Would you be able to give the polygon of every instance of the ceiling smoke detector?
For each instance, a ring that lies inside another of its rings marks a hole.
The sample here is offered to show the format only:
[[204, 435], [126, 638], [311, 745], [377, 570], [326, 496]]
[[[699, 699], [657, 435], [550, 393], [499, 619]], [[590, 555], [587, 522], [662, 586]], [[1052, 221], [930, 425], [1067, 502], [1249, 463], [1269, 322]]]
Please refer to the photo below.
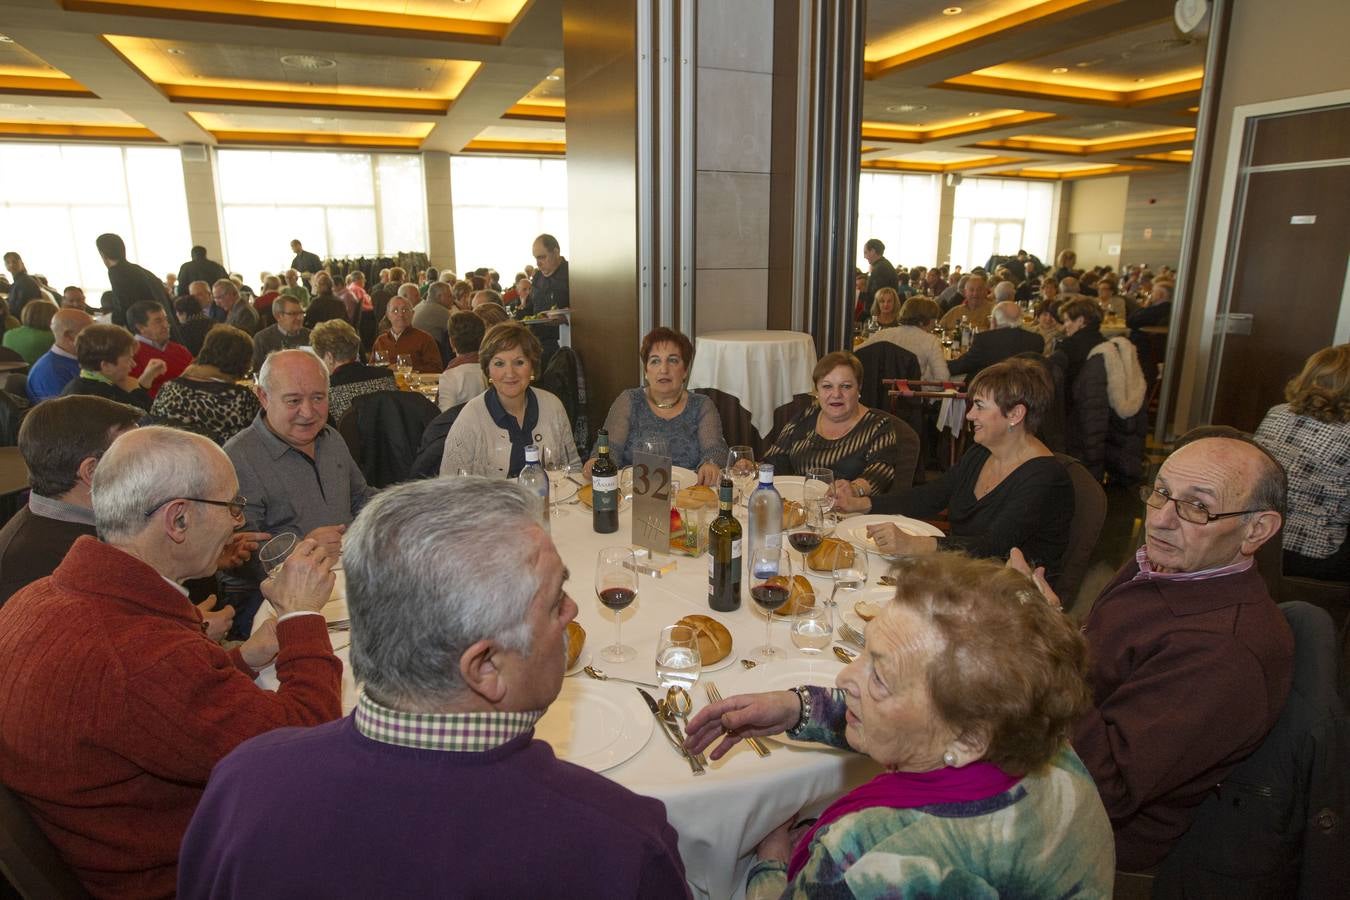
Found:
[[166, 50], [166, 54], [179, 56], [180, 55], [185, 55], [186, 51], [180, 48], [169, 48]]
[[320, 70], [333, 68], [337, 66], [336, 60], [315, 55], [305, 54], [293, 54], [280, 57], [282, 65], [292, 68], [304, 70]]
[[952, 6], [943, 9], [941, 13], [945, 16], [953, 16], [961, 14], [963, 11], [962, 7], [956, 6]]

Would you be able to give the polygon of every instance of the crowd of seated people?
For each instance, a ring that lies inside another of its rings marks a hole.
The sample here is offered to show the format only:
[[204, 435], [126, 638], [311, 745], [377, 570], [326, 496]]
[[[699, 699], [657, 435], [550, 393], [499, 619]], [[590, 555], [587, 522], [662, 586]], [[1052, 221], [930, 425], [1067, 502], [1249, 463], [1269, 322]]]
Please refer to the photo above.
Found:
[[[562, 401], [534, 385], [544, 349], [530, 327], [498, 318], [491, 271], [464, 280], [430, 273], [367, 295], [349, 278], [341, 298], [318, 272], [308, 307], [344, 311], [305, 330], [304, 300], [276, 288], [257, 331], [210, 321], [256, 305], [232, 283], [210, 313], [188, 287], [179, 327], [209, 321], [196, 352], [172, 339], [161, 303], [126, 304], [126, 329], [65, 307], [49, 315], [52, 344], [35, 358], [29, 391], [74, 368], [54, 394], [39, 397], [19, 442], [35, 478], [30, 503], [0, 533], [0, 781], [16, 792], [91, 893], [116, 896], [381, 893], [391, 866], [409, 892], [528, 893], [543, 871], [570, 895], [688, 896], [683, 862], [663, 805], [553, 757], [531, 728], [560, 692], [563, 635], [577, 608], [565, 591], [566, 568], [513, 479], [533, 443], [569, 466], [583, 461]], [[1127, 340], [1101, 334], [1126, 279], [1063, 277], [1024, 302], [1038, 304], [1034, 328], [1023, 329], [1017, 289], [1037, 277], [1036, 264], [1007, 262], [991, 276], [932, 268], [872, 294], [877, 335], [915, 353], [928, 376], [967, 375], [973, 444], [942, 477], [912, 488], [897, 470], [897, 421], [861, 403], [862, 364], [847, 350], [824, 355], [813, 372], [814, 400], [782, 427], [762, 457], [783, 476], [830, 467], [837, 510], [933, 518], [945, 512], [947, 538], [914, 537], [889, 524], [868, 528], [878, 548], [897, 558], [894, 599], [866, 626], [867, 651], [840, 673], [835, 686], [726, 697], [689, 721], [689, 746], [719, 759], [740, 739], [778, 734], [861, 753], [886, 771], [799, 825], [795, 816], [759, 839], [745, 895], [1109, 895], [1115, 871], [1155, 868], [1186, 832], [1204, 795], [1257, 748], [1281, 712], [1293, 675], [1293, 638], [1252, 562], [1261, 545], [1283, 536], [1286, 573], [1348, 581], [1350, 349], [1335, 346], [1312, 357], [1255, 436], [1207, 435], [1183, 442], [1142, 489], [1145, 542], [1101, 592], [1081, 632], [1056, 609], [1075, 496], [1065, 468], [1036, 433], [1055, 396], [1054, 370], [1071, 386], [1099, 365], [1111, 393], [1133, 393]], [[440, 474], [488, 476], [412, 482], [374, 493], [333, 426], [356, 396], [399, 386], [365, 354], [415, 355], [419, 372], [440, 373], [442, 409], [460, 408], [441, 453]], [[615, 398], [606, 420], [616, 463], [653, 441], [714, 486], [728, 453], [717, 409], [686, 386], [695, 348], [679, 331], [658, 327], [641, 340], [642, 382]], [[356, 636], [351, 659], [361, 691], [354, 714], [340, 718], [340, 665], [319, 623], [341, 558]], [[982, 321], [968, 354], [949, 367], [932, 327], [945, 316], [937, 298], [959, 284], [946, 315]], [[284, 531], [301, 539], [290, 561], [271, 579], [255, 559], [261, 538]], [[315, 806], [340, 791], [350, 814], [323, 831], [305, 828]], [[219, 575], [223, 598], [190, 602], [183, 582]], [[444, 312], [445, 345], [414, 323], [425, 305]], [[23, 684], [69, 683], [59, 703], [42, 703]], [[401, 816], [373, 835], [360, 816], [393, 807]], [[272, 662], [283, 688], [264, 692], [251, 679]], [[414, 716], [438, 738], [410, 737], [397, 726]], [[362, 331], [383, 293], [379, 330], [368, 346]], [[486, 862], [507, 842], [515, 854], [509, 871]], [[523, 813], [547, 801], [551, 817]], [[267, 599], [277, 618], [254, 617]]]

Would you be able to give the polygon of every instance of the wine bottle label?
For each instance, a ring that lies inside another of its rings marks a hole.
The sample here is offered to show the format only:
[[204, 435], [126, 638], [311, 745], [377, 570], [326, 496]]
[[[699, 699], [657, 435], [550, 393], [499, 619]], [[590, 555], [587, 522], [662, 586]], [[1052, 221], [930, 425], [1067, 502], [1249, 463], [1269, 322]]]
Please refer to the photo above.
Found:
[[617, 475], [612, 476], [595, 476], [592, 480], [592, 488], [594, 493], [598, 493], [604, 491], [617, 491], [619, 484], [619, 479]]
[[732, 552], [731, 552], [733, 563], [738, 563], [742, 555], [742, 539], [735, 539], [732, 543]]

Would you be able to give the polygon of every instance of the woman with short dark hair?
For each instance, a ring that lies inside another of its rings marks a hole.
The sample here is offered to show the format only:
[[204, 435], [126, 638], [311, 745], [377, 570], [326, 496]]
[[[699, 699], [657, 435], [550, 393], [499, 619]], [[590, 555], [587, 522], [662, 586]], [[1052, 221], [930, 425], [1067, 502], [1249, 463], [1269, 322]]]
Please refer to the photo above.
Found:
[[76, 354], [81, 372], [61, 391], [62, 395], [93, 395], [137, 406], [148, 412], [152, 404], [148, 389], [155, 379], [165, 371], [166, 365], [163, 359], [151, 360], [137, 379], [129, 374], [134, 366], [135, 341], [129, 332], [121, 326], [94, 324], [83, 329], [76, 339]]
[[217, 324], [207, 334], [198, 357], [179, 377], [163, 384], [150, 410], [151, 417], [156, 423], [200, 434], [221, 445], [250, 425], [261, 408], [252, 389], [239, 383], [250, 371], [253, 355], [253, 341], [247, 332], [229, 325]]
[[791, 819], [760, 841], [748, 877], [746, 897], [1110, 897], [1115, 874], [1114, 837], [1096, 783], [1068, 742], [1075, 721], [1091, 709], [1085, 641], [1072, 622], [1045, 603], [1030, 578], [995, 562], [943, 554], [903, 561], [895, 568], [896, 594], [866, 626], [866, 650], [836, 676], [836, 688], [803, 686], [787, 691], [737, 695], [703, 708], [689, 723], [689, 749], [698, 752], [722, 738], [709, 756], [718, 760], [741, 738], [778, 734], [865, 754], [885, 771], [836, 800], [814, 819], [795, 825]]
[[909, 556], [956, 548], [975, 556], [1005, 560], [1014, 548], [1018, 548], [1033, 567], [1044, 566], [1050, 583], [1055, 584], [1069, 539], [1069, 525], [1074, 509], [1074, 493], [1068, 474], [1054, 455], [1034, 434], [1054, 398], [1053, 384], [1042, 363], [1016, 358], [983, 369], [970, 383], [967, 419], [972, 422], [974, 444], [943, 477], [899, 494], [877, 497], [859, 497], [844, 482], [836, 482], [836, 505], [841, 511], [898, 514], [927, 520], [947, 509], [951, 534], [943, 538], [908, 535], [892, 523], [869, 527], [869, 533], [883, 554]]
[[1059, 318], [1063, 325], [1064, 336], [1056, 346], [1055, 355], [1059, 356], [1065, 372], [1064, 384], [1071, 389], [1091, 350], [1106, 339], [1101, 333], [1102, 311], [1095, 301], [1085, 298], [1078, 298], [1059, 306]]

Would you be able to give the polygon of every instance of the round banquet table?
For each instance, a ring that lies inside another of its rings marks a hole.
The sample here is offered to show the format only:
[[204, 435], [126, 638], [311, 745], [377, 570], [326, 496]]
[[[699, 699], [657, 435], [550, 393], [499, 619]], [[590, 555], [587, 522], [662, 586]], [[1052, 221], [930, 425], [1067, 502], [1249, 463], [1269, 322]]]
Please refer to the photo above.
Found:
[[809, 334], [790, 331], [724, 331], [705, 334], [697, 337], [694, 363], [689, 375], [689, 389], [713, 388], [736, 397], [751, 416], [752, 423], [761, 436], [768, 435], [772, 429], [774, 411], [790, 401], [797, 395], [811, 393], [814, 387], [810, 377], [817, 360], [814, 341]]
[[[602, 772], [605, 776], [638, 793], [661, 800], [676, 831], [689, 885], [695, 897], [728, 898], [742, 896], [753, 849], [765, 835], [805, 806], [815, 814], [836, 797], [876, 775], [880, 767], [862, 755], [829, 749], [789, 747], [767, 738], [770, 755], [760, 759], [743, 741], [719, 761], [709, 761], [707, 774], [696, 777], [659, 730], [654, 729], [637, 755]], [[702, 685], [711, 680], [724, 696], [787, 686], [783, 682], [831, 685], [842, 666], [828, 650], [811, 658], [791, 646], [787, 621], [774, 620], [773, 631], [780, 658], [747, 671], [738, 661], [764, 643], [764, 617], [748, 596], [749, 583], [743, 581], [742, 607], [734, 613], [714, 613], [707, 607], [708, 557], [658, 556], [658, 564], [676, 560], [675, 570], [659, 578], [640, 574], [638, 598], [623, 614], [622, 642], [638, 650], [634, 660], [620, 665], [601, 660], [600, 649], [614, 641], [614, 614], [599, 603], [593, 588], [595, 561], [601, 548], [629, 544], [632, 520], [626, 508], [620, 511], [620, 528], [614, 535], [594, 534], [589, 510], [577, 502], [562, 502], [555, 511], [550, 532], [571, 575], [566, 587], [580, 609], [576, 620], [588, 633], [581, 657], [608, 674], [655, 683], [654, 658], [659, 629], [692, 612], [713, 615], [731, 630], [737, 660], [717, 671], [705, 672], [692, 693], [696, 710], [707, 702]], [[564, 693], [580, 704], [627, 692], [636, 698], [635, 687], [612, 681], [600, 683], [579, 672], [564, 679]], [[344, 665], [343, 709], [349, 713], [357, 699], [346, 647], [350, 634], [339, 631], [330, 636]], [[828, 596], [830, 576], [807, 572], [819, 598]], [[270, 666], [258, 676], [260, 686], [275, 690], [278, 679]], [[346, 617], [341, 572], [332, 607]], [[872, 558], [869, 585], [887, 570]], [[792, 486], [779, 487], [792, 500]], [[547, 714], [537, 731], [542, 738]], [[793, 551], [794, 568], [801, 558]], [[265, 603], [262, 615], [273, 614]]]

